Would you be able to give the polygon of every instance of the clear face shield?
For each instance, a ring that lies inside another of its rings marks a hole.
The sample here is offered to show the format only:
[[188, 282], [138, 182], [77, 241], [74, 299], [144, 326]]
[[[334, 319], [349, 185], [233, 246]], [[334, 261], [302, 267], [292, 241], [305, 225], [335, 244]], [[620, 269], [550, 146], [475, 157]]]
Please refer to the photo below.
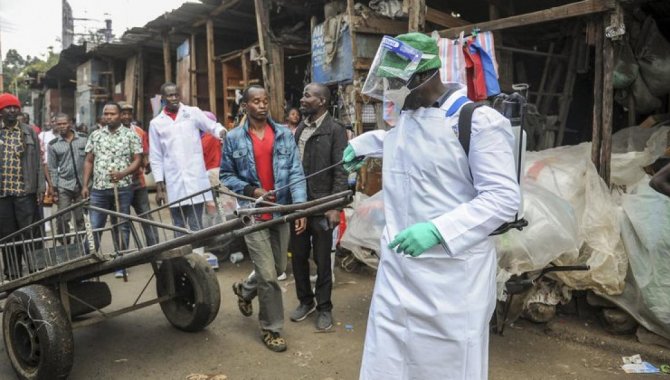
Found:
[[384, 119], [393, 126], [404, 105], [406, 99], [413, 89], [409, 85], [422, 59], [429, 59], [434, 57], [427, 55], [407, 44], [395, 38], [388, 36], [384, 36], [378, 49], [362, 89], [362, 93], [370, 97], [383, 101]]

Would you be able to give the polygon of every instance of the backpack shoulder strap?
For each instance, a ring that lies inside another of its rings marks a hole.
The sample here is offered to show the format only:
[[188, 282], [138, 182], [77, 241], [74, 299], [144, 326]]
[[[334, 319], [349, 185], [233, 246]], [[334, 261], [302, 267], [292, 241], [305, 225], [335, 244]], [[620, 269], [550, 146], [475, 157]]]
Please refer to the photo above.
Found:
[[466, 154], [468, 157], [469, 152], [471, 133], [472, 119], [475, 109], [483, 105], [484, 104], [470, 103], [466, 103], [461, 109], [459, 114], [458, 129], [458, 139]]

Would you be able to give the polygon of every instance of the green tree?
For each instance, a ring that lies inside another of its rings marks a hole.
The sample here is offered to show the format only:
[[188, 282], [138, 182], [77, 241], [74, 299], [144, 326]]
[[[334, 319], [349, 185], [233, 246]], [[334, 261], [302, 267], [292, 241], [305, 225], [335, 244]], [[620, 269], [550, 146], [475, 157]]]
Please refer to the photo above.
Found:
[[59, 54], [53, 51], [53, 47], [49, 47], [46, 54], [42, 55], [43, 58], [27, 56], [24, 58], [17, 50], [13, 49], [8, 50], [2, 63], [4, 77], [3, 78], [3, 83], [5, 91], [15, 93], [24, 104], [29, 98], [30, 74], [44, 73], [59, 62]]

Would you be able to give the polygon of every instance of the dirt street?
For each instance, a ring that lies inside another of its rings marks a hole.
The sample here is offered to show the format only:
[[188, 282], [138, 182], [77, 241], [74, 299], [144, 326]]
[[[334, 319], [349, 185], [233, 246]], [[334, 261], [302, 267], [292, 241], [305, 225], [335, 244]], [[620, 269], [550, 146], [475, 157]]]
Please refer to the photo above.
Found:
[[[286, 321], [285, 334], [289, 349], [284, 353], [273, 353], [263, 346], [259, 337], [257, 319], [258, 304], [254, 301], [254, 316], [246, 318], [240, 314], [231, 291], [231, 284], [247, 275], [251, 269], [251, 262], [245, 261], [238, 264], [223, 261], [218, 274], [222, 295], [222, 306], [219, 315], [207, 329], [198, 333], [185, 333], [172, 328], [157, 305], [75, 331], [75, 360], [70, 379], [186, 379], [190, 374], [225, 375], [230, 379], [357, 379], [369, 304], [374, 279], [370, 273], [347, 273], [337, 269], [333, 299], [336, 325], [330, 333], [317, 333], [314, 328], [314, 317], [297, 324], [290, 321], [287, 316], [297, 303], [291, 276], [283, 283]], [[523, 324], [507, 329], [505, 337], [492, 336], [490, 379], [585, 379], [596, 380], [632, 378], [619, 369], [620, 357], [616, 354], [563, 341], [543, 335], [533, 326]], [[114, 299], [113, 307], [133, 302], [150, 276], [150, 266], [131, 268], [128, 284], [109, 276], [103, 279], [111, 285]], [[0, 361], [0, 379], [11, 379], [15, 376], [3, 348]], [[153, 293], [155, 286], [152, 281], [148, 289]]]

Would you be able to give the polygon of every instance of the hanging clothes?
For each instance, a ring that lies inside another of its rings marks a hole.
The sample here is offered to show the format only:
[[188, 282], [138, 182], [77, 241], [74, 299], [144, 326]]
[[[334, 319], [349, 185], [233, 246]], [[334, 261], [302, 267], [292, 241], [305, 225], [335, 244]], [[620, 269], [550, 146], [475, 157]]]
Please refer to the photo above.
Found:
[[501, 92], [499, 84], [495, 60], [494, 56], [492, 57], [482, 45], [479, 38], [473, 38], [466, 42], [467, 50], [472, 54], [477, 54], [479, 57], [482, 78], [478, 80], [483, 80], [486, 91], [486, 97], [489, 97], [497, 95]]
[[464, 54], [467, 90], [468, 98], [473, 101], [479, 101], [486, 100], [487, 96], [487, 92], [486, 81], [482, 64], [481, 57], [478, 51], [470, 48], [470, 41], [467, 41], [462, 47]]
[[[458, 83], [471, 88], [473, 92], [468, 91], [468, 97], [475, 102], [500, 93], [500, 87], [498, 81], [498, 65], [495, 57], [494, 38], [492, 32], [483, 32], [466, 38], [462, 36], [458, 39], [441, 38], [435, 31], [432, 36], [438, 41], [439, 54], [442, 64], [440, 71], [441, 80], [445, 83]], [[468, 69], [472, 70], [468, 79]]]

